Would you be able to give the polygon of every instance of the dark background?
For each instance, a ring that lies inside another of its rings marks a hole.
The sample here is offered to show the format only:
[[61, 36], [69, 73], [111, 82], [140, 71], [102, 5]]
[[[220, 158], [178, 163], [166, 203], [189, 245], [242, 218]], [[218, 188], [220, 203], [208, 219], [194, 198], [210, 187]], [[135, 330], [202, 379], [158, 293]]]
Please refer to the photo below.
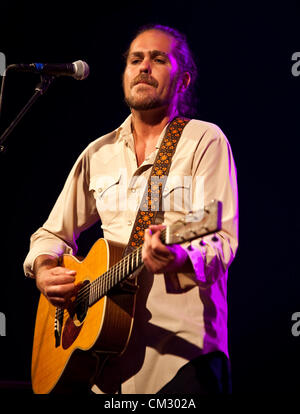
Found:
[[[28, 251], [30, 235], [44, 222], [63, 185], [69, 171], [77, 157], [89, 142], [119, 126], [129, 113], [124, 103], [120, 80], [123, 67], [121, 56], [139, 25], [153, 22], [172, 26], [186, 33], [199, 65], [198, 97], [198, 118], [215, 123], [224, 131], [232, 146], [238, 173], [240, 212], [240, 244], [237, 257], [231, 268], [228, 286], [229, 308], [229, 341], [235, 393], [293, 393], [300, 387], [300, 338], [292, 335], [292, 314], [300, 310], [299, 290], [300, 286], [298, 263], [299, 259], [298, 176], [300, 77], [292, 76], [292, 54], [300, 50], [299, 23], [299, 8], [296, 1], [270, 5], [251, 2], [234, 3], [207, 1], [152, 1], [121, 2], [88, 2], [74, 3], [2, 1], [0, 15], [0, 51], [6, 55], [7, 64], [40, 62], [63, 63], [82, 59], [89, 63], [91, 74], [86, 80], [79, 82], [69, 78], [59, 78], [38, 101], [9, 137], [6, 154], [0, 154], [1, 217], [1, 274], [0, 311], [6, 315], [6, 336], [0, 337], [0, 380], [3, 389], [19, 386], [20, 390], [30, 381], [31, 350], [36, 308], [39, 295], [34, 281], [25, 278], [21, 267]], [[35, 74], [13, 73], [7, 76], [0, 130], [1, 134], [31, 96], [39, 79]], [[94, 228], [80, 238], [80, 250], [86, 253], [95, 238], [101, 236], [99, 229]]]

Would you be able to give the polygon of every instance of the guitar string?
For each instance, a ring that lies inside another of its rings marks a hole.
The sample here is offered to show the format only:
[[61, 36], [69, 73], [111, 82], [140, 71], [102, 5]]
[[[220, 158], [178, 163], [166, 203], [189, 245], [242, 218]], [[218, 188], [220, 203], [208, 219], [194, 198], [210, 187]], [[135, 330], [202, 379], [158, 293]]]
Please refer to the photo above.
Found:
[[112, 287], [111, 284], [114, 285], [120, 282], [123, 278], [124, 270], [130, 266], [132, 272], [134, 267], [133, 262], [134, 255], [137, 266], [141, 258], [141, 249], [136, 249], [135, 251], [128, 255], [117, 264], [113, 267], [107, 272], [100, 276], [89, 285], [87, 287], [78, 297], [80, 299], [92, 290], [97, 291], [92, 293], [100, 294], [100, 292], [104, 293], [104, 291], [107, 291]]
[[[101, 286], [110, 280], [111, 280], [111, 276], [118, 275], [122, 269], [122, 271], [124, 271], [124, 267], [128, 266], [128, 262], [132, 262], [133, 256], [137, 256], [138, 261], [141, 258], [142, 246], [140, 246], [132, 252], [127, 255], [111, 268], [107, 271], [101, 275], [88, 285], [84, 288], [82, 288], [77, 296], [77, 299], [90, 292], [91, 285], [96, 286], [99, 282]], [[164, 242], [165, 238], [166, 229], [163, 229], [161, 233], [161, 238]], [[122, 278], [117, 282], [118, 284], [122, 279]]]
[[[111, 276], [115, 276], [119, 274], [118, 278], [120, 278], [119, 282], [114, 282], [113, 286], [120, 282], [124, 277], [122, 277], [121, 270], [124, 272], [124, 265], [128, 267], [133, 263], [134, 254], [136, 256], [136, 260], [138, 264], [141, 259], [142, 250], [142, 246], [140, 246], [122, 259], [106, 272], [96, 278], [93, 282], [89, 284], [85, 287], [81, 289], [75, 300], [76, 305], [81, 303], [88, 298], [90, 298], [91, 291], [91, 287], [93, 287], [95, 291], [93, 293], [97, 301], [103, 296], [111, 289], [109, 281], [111, 280]], [[56, 317], [63, 316], [62, 326], [64, 323], [64, 319], [69, 313], [68, 309], [57, 308], [59, 315]], [[161, 240], [165, 243], [166, 228], [161, 233]], [[130, 273], [135, 270], [131, 270], [131, 272], [126, 273]], [[103, 287], [105, 288], [103, 291]]]
[[[141, 258], [141, 250], [142, 249], [138, 248], [129, 254], [114, 266], [106, 272], [100, 276], [91, 283], [98, 282], [94, 286], [93, 294], [97, 297], [97, 294], [101, 296], [105, 296], [105, 291], [109, 291], [110, 289], [107, 282], [111, 279], [111, 276], [117, 276], [117, 279], [121, 278], [117, 283], [119, 283], [122, 279], [121, 271], [122, 269], [124, 273], [124, 265], [127, 266], [130, 258], [132, 263], [132, 256], [136, 255], [136, 260], [138, 263]], [[75, 298], [75, 303], [77, 306], [90, 296], [91, 284], [81, 289], [79, 295]], [[58, 318], [63, 310], [64, 316], [68, 313], [68, 309], [59, 308], [59, 313]]]
[[106, 285], [110, 285], [109, 281], [111, 280], [114, 275], [116, 277], [113, 279], [120, 278], [117, 283], [118, 283], [122, 280], [122, 276], [121, 271], [124, 272], [124, 268], [128, 267], [129, 258], [132, 263], [132, 256], [137, 256], [138, 260], [140, 257], [141, 250], [138, 248], [124, 258], [107, 271], [101, 275], [96, 279], [85, 287], [81, 289], [77, 296], [77, 300], [84, 296], [91, 291], [91, 287], [96, 289], [99, 287], [99, 283], [102, 288]]
[[[93, 286], [92, 290], [90, 289], [84, 289], [84, 292], [77, 296], [75, 300], [75, 305], [77, 306], [84, 302], [85, 300], [90, 298], [91, 295], [92, 299], [91, 303], [95, 302], [94, 303], [107, 293], [110, 289], [111, 288], [109, 283], [108, 283], [110, 280], [109, 275], [110, 277], [112, 272], [108, 272], [107, 274], [102, 275], [95, 286]], [[119, 280], [114, 282], [114, 285], [115, 284], [119, 283], [122, 278], [120, 279], [121, 275], [118, 275], [115, 271], [115, 277], [116, 275]], [[68, 309], [64, 309], [64, 314], [69, 314], [69, 313]], [[118, 270], [122, 270], [120, 266], [118, 266]], [[88, 284], [88, 288], [91, 286], [89, 285]], [[141, 256], [140, 253], [139, 256]]]
[[[85, 299], [90, 297], [91, 287], [95, 288], [97, 295], [102, 294], [99, 296], [105, 296], [103, 289], [103, 285], [107, 285], [112, 275], [116, 275], [119, 271], [121, 277], [121, 269], [124, 273], [124, 264], [128, 267], [133, 261], [134, 254], [137, 261], [141, 260], [142, 246], [140, 246], [122, 259], [106, 272], [99, 276], [92, 282], [85, 287], [80, 290], [75, 300], [77, 305], [85, 300]], [[58, 314], [56, 318], [63, 317], [62, 325], [64, 324], [64, 320], [65, 316], [68, 316], [68, 309], [65, 309], [56, 307], [56, 309]], [[162, 229], [160, 238], [165, 243], [166, 229]], [[121, 278], [118, 282], [113, 285], [115, 285], [123, 279]], [[110, 286], [107, 290], [107, 293], [111, 288]], [[100, 299], [96, 297], [96, 301]], [[130, 273], [134, 270], [130, 270], [132, 271], [126, 273]], [[200, 234], [197, 235], [200, 236]], [[95, 292], [92, 293], [95, 294]]]
[[[80, 289], [79, 293], [76, 297], [75, 302], [77, 306], [84, 301], [89, 298], [92, 287], [95, 291], [96, 295], [96, 299], [98, 295], [103, 296], [112, 288], [110, 287], [107, 288], [108, 283], [112, 278], [112, 276], [118, 276], [118, 272], [120, 278], [113, 286], [120, 282], [122, 279], [121, 269], [124, 273], [124, 265], [128, 267], [128, 262], [132, 263], [133, 256], [135, 255], [138, 262], [141, 258], [142, 246], [140, 246], [132, 252], [127, 255], [111, 268], [107, 271], [98, 277], [92, 282], [86, 286]], [[163, 242], [165, 239], [166, 229], [161, 230], [161, 238]], [[64, 314], [68, 313], [68, 309], [64, 309], [60, 308], [60, 309], [64, 310]], [[104, 286], [106, 288], [103, 290]]]
[[[119, 262], [105, 273], [101, 275], [90, 284], [85, 287], [81, 289], [75, 300], [77, 306], [85, 300], [89, 298], [91, 290], [91, 284], [96, 282], [92, 287], [95, 298], [103, 296], [111, 289], [109, 282], [111, 280], [111, 276], [115, 276], [115, 279], [120, 279], [114, 285], [118, 283], [122, 280], [122, 275], [120, 271], [123, 270], [124, 273], [124, 265], [127, 266], [126, 261], [134, 255], [136, 255], [139, 262], [141, 255], [141, 249], [139, 248], [133, 252], [128, 255]], [[68, 313], [68, 309], [64, 309], [64, 313]]]

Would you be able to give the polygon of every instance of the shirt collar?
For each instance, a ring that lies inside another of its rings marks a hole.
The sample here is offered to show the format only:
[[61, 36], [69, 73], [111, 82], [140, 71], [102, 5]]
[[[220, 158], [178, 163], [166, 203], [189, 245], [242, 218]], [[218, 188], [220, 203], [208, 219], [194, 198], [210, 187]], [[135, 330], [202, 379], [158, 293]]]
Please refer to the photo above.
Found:
[[132, 115], [130, 114], [120, 126], [117, 130], [117, 134], [118, 134], [117, 140], [120, 142], [124, 140], [126, 142], [128, 142], [129, 139], [132, 139], [132, 135], [131, 124]]
[[[132, 119], [132, 114], [130, 114], [120, 126], [117, 130], [117, 134], [118, 134], [117, 140], [120, 142], [124, 140], [125, 142], [132, 141], [133, 143], [133, 138], [131, 125]], [[161, 142], [164, 136], [169, 123], [164, 127], [164, 128], [162, 132], [161, 133], [156, 145], [156, 149], [160, 149]]]

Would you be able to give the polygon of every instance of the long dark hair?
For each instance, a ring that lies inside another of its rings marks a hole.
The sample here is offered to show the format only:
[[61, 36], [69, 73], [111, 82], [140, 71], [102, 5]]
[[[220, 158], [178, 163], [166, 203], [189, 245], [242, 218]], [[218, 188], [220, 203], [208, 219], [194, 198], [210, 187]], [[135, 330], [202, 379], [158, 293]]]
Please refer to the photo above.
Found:
[[[197, 99], [195, 91], [195, 86], [198, 73], [197, 67], [191, 50], [189, 46], [185, 35], [176, 29], [170, 27], [157, 24], [148, 24], [139, 28], [134, 37], [133, 40], [140, 34], [150, 30], [157, 30], [172, 36], [176, 41], [176, 45], [174, 51], [174, 55], [181, 73], [188, 72], [191, 78], [190, 83], [184, 94], [181, 94], [178, 104], [178, 110], [180, 115], [192, 118], [197, 112]], [[129, 48], [124, 54], [125, 59], [127, 59]]]

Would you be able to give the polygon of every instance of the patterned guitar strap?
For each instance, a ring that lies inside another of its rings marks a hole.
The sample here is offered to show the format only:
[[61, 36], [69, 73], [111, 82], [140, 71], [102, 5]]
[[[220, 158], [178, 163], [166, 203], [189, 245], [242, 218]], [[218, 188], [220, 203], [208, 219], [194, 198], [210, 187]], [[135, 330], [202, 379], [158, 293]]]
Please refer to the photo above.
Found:
[[144, 232], [151, 224], [155, 224], [157, 213], [162, 209], [162, 195], [170, 168], [172, 159], [183, 130], [189, 121], [189, 119], [181, 117], [177, 117], [172, 120], [168, 126], [152, 168], [142, 200], [136, 217], [128, 244], [124, 252], [123, 256], [125, 256], [143, 244], [144, 240]]

